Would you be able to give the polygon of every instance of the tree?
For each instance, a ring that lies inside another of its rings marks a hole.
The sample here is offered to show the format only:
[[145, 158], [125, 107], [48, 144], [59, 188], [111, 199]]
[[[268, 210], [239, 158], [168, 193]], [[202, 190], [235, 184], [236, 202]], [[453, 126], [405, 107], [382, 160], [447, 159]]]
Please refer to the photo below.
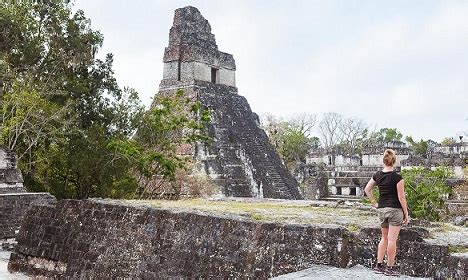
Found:
[[414, 139], [410, 136], [408, 136], [407, 135], [406, 140], [410, 145], [410, 146], [415, 154], [418, 155], [425, 157], [427, 156], [428, 148], [429, 146], [427, 141], [424, 141], [422, 138], [419, 142], [412, 140]]
[[323, 115], [318, 127], [321, 138], [321, 141], [326, 149], [333, 152], [335, 148], [341, 141], [343, 136], [340, 127], [342, 126], [343, 118], [340, 114], [330, 112]]
[[351, 154], [349, 155], [360, 153], [362, 150], [363, 141], [367, 136], [368, 130], [368, 126], [363, 120], [356, 118], [343, 118], [339, 128], [342, 136], [342, 140], [341, 147], [344, 153]]
[[312, 114], [300, 113], [302, 114], [297, 114], [293, 116], [287, 121], [289, 125], [290, 129], [306, 137], [310, 137], [310, 135], [312, 131], [316, 124], [316, 115]]
[[198, 142], [208, 143], [209, 138], [205, 130], [206, 124], [211, 120], [208, 110], [202, 108], [201, 103], [186, 97], [183, 90], [179, 90], [173, 94], [165, 95], [160, 94], [155, 97], [152, 108], [143, 114], [137, 128], [137, 134], [132, 139], [112, 141], [108, 146], [115, 151], [113, 161], [123, 160], [131, 169], [138, 179], [138, 198], [148, 197], [153, 198], [156, 194], [168, 191], [162, 188], [167, 182], [171, 182], [171, 193], [180, 194], [179, 184], [174, 183], [178, 170], [185, 170], [192, 157], [182, 155], [178, 149], [189, 146], [194, 147]]
[[[60, 198], [86, 198], [95, 196], [119, 198], [132, 196], [139, 188], [139, 179], [136, 167], [144, 166], [145, 176], [165, 176], [172, 177], [173, 169], [180, 169], [174, 154], [166, 153], [160, 159], [154, 150], [148, 150], [152, 144], [160, 145], [167, 135], [180, 135], [181, 126], [188, 125], [183, 130], [192, 130], [195, 123], [177, 118], [179, 111], [174, 108], [158, 113], [153, 109], [146, 113], [136, 91], [130, 88], [121, 89], [114, 76], [112, 54], [107, 54], [102, 61], [95, 57], [103, 42], [103, 35], [92, 29], [90, 22], [81, 10], [73, 12], [69, 1], [2, 1], [0, 5], [0, 83], [1, 121], [0, 132], [2, 144], [14, 149], [20, 157], [19, 166], [23, 173], [26, 187], [32, 191], [48, 191]], [[143, 138], [145, 125], [150, 126], [156, 119], [155, 114], [182, 123], [169, 125], [152, 132], [155, 138]], [[141, 157], [125, 158], [131, 153], [141, 153]], [[140, 131], [138, 141], [134, 137], [136, 131]], [[156, 163], [166, 167], [161, 169], [156, 168]]]
[[443, 139], [441, 143], [444, 146], [448, 146], [456, 143], [456, 140], [452, 137], [447, 137]]
[[403, 134], [395, 128], [383, 128], [381, 129], [380, 129], [377, 135], [379, 141], [382, 143], [392, 142], [397, 141], [401, 141], [403, 137]]
[[[33, 149], [49, 144], [55, 139], [62, 138], [64, 133], [72, 124], [66, 117], [66, 113], [68, 113], [68, 105], [62, 107], [43, 98], [35, 91], [29, 91], [15, 86], [11, 91], [1, 98], [0, 117], [0, 128], [1, 134], [0, 141], [0, 145], [12, 150], [21, 151], [18, 155], [18, 160], [22, 160], [26, 156], [31, 153]], [[28, 162], [29, 165], [34, 162]]]
[[433, 221], [437, 221], [441, 219], [445, 211], [445, 201], [452, 193], [452, 189], [446, 185], [446, 180], [452, 176], [451, 172], [447, 167], [439, 166], [434, 171], [420, 167], [402, 170], [402, 175], [405, 181], [405, 191], [407, 195], [407, 201], [411, 216], [417, 218], [421, 218]]
[[319, 139], [310, 135], [315, 125], [316, 121], [315, 115], [307, 114], [303, 113], [292, 116], [287, 120], [283, 120], [272, 115], [265, 115], [262, 119], [262, 126], [269, 136], [271, 142], [287, 165], [292, 165], [298, 162], [305, 162], [305, 159], [309, 151], [312, 147], [318, 147], [320, 143]]

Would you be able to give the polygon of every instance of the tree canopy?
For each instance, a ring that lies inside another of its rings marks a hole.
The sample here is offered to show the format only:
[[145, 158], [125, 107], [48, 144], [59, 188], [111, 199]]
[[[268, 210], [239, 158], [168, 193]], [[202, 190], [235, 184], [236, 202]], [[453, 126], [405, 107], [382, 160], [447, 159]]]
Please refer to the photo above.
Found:
[[[156, 98], [154, 107], [146, 111], [136, 91], [131, 88], [121, 88], [116, 81], [113, 69], [113, 55], [108, 53], [102, 61], [96, 56], [103, 43], [103, 35], [91, 28], [90, 21], [81, 10], [73, 12], [68, 1], [3, 1], [0, 5], [0, 145], [16, 151], [27, 187], [32, 191], [48, 191], [60, 198], [85, 198], [93, 196], [110, 197], [129, 197], [143, 192], [140, 185], [141, 176], [150, 177], [154, 176], [174, 181], [176, 171], [185, 167], [185, 160], [174, 153], [176, 146], [204, 140], [202, 125], [207, 116], [197, 102], [184, 97], [182, 91], [170, 96]], [[181, 107], [185, 110], [186, 114], [180, 114]]]

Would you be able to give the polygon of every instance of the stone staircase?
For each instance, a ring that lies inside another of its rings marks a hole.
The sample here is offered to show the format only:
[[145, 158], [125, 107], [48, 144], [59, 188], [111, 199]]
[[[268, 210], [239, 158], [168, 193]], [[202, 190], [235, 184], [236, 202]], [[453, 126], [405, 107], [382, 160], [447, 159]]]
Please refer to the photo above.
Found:
[[374, 175], [376, 171], [383, 169], [381, 166], [338, 166], [328, 170], [329, 184], [329, 189], [330, 193], [334, 195], [352, 196], [362, 196], [364, 192], [365, 187], [370, 178]]
[[277, 198], [286, 199], [301, 199], [297, 183], [282, 162], [264, 131], [259, 128], [255, 116], [245, 98], [239, 95], [235, 94], [224, 88], [225, 86], [196, 81], [203, 87], [196, 87], [197, 95], [201, 103], [207, 108], [211, 110], [212, 120], [207, 129], [215, 142], [207, 150], [208, 154], [217, 156], [205, 159], [205, 170], [213, 170], [216, 174], [215, 183], [222, 186], [223, 193], [228, 196]]

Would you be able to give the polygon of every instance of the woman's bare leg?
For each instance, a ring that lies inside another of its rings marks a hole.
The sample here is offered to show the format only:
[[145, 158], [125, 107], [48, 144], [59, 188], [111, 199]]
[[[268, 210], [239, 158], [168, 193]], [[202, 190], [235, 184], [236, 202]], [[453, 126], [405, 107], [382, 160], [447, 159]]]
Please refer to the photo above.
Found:
[[385, 228], [381, 227], [381, 230], [382, 236], [378, 246], [377, 261], [379, 263], [383, 263], [383, 261], [387, 248], [388, 240], [388, 236], [389, 228]]
[[396, 244], [401, 227], [399, 226], [391, 226], [390, 224], [388, 231], [388, 235], [387, 256], [387, 265], [389, 266], [393, 266], [395, 262], [396, 250]]

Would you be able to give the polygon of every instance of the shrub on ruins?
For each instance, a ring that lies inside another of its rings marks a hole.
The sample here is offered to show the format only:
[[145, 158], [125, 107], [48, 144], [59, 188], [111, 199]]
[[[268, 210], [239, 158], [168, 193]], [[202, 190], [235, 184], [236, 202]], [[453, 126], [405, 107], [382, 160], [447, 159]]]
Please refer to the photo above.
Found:
[[451, 172], [449, 168], [441, 166], [433, 170], [420, 167], [402, 170], [402, 175], [405, 181], [405, 190], [407, 197], [408, 206], [410, 211], [410, 216], [414, 218], [420, 218], [432, 221], [437, 221], [444, 217], [446, 213], [445, 201], [452, 193], [452, 188], [446, 184], [446, 180], [452, 176]]
[[185, 95], [183, 89], [171, 94], [158, 94], [154, 99], [152, 108], [145, 112], [139, 120], [136, 135], [130, 139], [113, 141], [107, 146], [114, 151], [114, 160], [125, 161], [137, 179], [138, 187], [135, 194], [137, 198], [153, 198], [163, 193], [170, 193], [178, 197], [183, 189], [179, 186], [184, 184], [189, 178], [181, 175], [181, 171], [187, 173], [194, 169], [189, 166], [192, 156], [192, 151], [198, 143], [210, 141], [205, 128], [210, 119], [209, 111], [203, 108], [199, 102], [193, 100]]
[[411, 136], [407, 136], [405, 140], [409, 143], [410, 147], [412, 150], [414, 154], [419, 155], [423, 157], [427, 157], [428, 150], [429, 146], [429, 141], [425, 141], [422, 139], [419, 141], [415, 141]]
[[456, 140], [452, 137], [445, 137], [441, 142], [441, 143], [443, 146], [447, 146], [452, 145], [456, 143]]
[[312, 130], [315, 125], [316, 121], [315, 115], [305, 114], [297, 114], [285, 120], [267, 114], [263, 120], [262, 125], [268, 134], [270, 141], [286, 164], [292, 170], [295, 168], [292, 166], [299, 162], [304, 162], [307, 155], [311, 148], [316, 148], [320, 145], [320, 141], [318, 138], [311, 135]]

